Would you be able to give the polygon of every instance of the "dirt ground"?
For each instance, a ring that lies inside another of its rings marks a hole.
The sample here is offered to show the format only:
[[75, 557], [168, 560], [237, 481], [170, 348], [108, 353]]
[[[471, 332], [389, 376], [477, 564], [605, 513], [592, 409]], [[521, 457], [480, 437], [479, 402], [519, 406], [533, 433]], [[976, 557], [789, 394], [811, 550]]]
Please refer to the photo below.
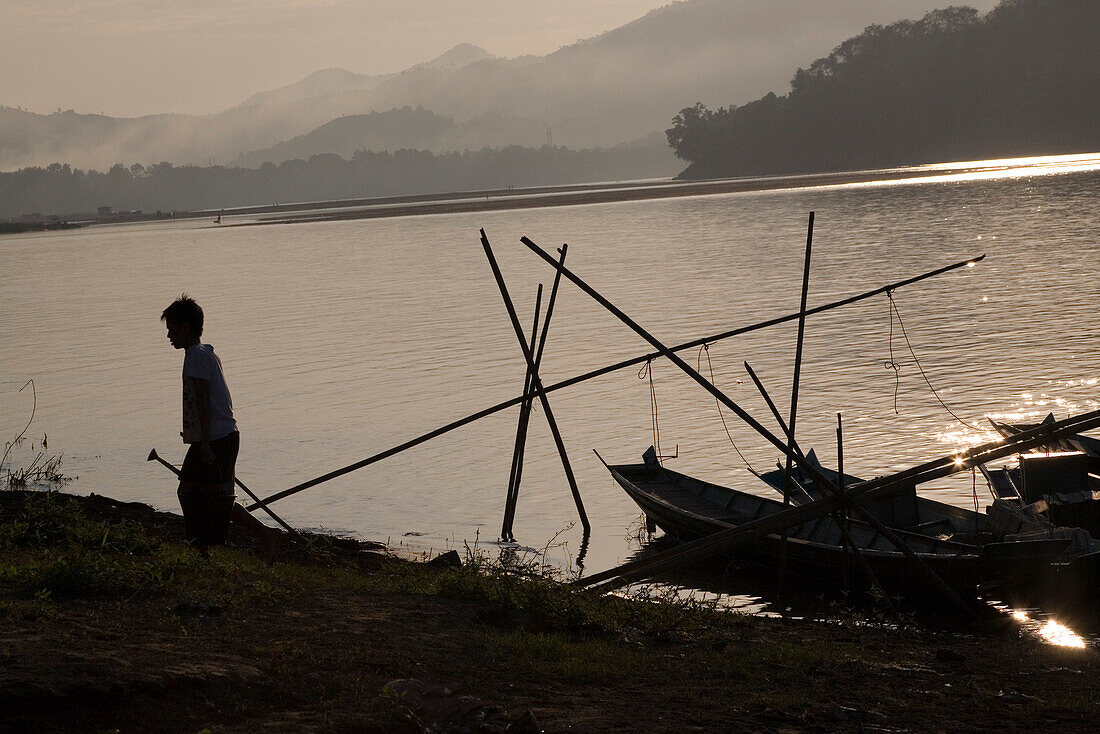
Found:
[[[396, 560], [361, 552], [342, 582], [311, 585], [310, 572], [333, 560], [299, 557], [292, 552], [271, 570], [257, 563], [248, 577], [254, 601], [219, 604], [186, 588], [128, 598], [27, 599], [0, 584], [0, 730], [18, 732], [422, 732], [426, 731], [545, 732], [685, 731], [882, 732], [1096, 731], [1100, 705], [1100, 660], [1093, 649], [1069, 649], [1044, 644], [1009, 624], [962, 634], [883, 626], [742, 618], [722, 633], [652, 634], [629, 628], [599, 633], [546, 627], [539, 619], [487, 601], [437, 593], [396, 593], [366, 590], [354, 577], [383, 573]], [[174, 528], [183, 521], [157, 512], [158, 527]]]

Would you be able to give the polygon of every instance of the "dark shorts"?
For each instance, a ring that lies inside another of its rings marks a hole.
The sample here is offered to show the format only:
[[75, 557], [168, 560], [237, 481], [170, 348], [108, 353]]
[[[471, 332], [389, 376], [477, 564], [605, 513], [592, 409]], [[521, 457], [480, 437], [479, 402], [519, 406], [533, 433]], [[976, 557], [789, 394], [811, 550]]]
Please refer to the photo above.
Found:
[[213, 462], [207, 463], [202, 461], [201, 444], [192, 444], [189, 448], [181, 468], [179, 489], [177, 493], [185, 521], [185, 529], [188, 540], [200, 546], [219, 545], [225, 542], [235, 497], [233, 480], [236, 460], [239, 448], [239, 432], [233, 432], [227, 436], [210, 442], [210, 446], [215, 458]]
[[232, 489], [235, 472], [235, 464], [239, 450], [240, 433], [235, 431], [224, 437], [211, 441], [210, 446], [215, 458], [213, 462], [207, 463], [202, 461], [201, 447], [199, 443], [190, 444], [181, 468], [180, 481], [189, 483], [211, 485], [227, 485]]

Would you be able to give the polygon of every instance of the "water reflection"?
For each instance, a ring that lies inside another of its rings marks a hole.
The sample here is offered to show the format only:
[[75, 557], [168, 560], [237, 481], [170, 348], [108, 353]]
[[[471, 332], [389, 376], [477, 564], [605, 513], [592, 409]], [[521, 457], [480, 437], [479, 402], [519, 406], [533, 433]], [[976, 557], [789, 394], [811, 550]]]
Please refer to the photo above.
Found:
[[1027, 168], [1054, 169], [1061, 171], [1068, 167], [1077, 169], [1083, 166], [1100, 165], [1100, 154], [1066, 154], [1062, 155], [1024, 157], [930, 164], [914, 167], [920, 170], [941, 170], [945, 171], [960, 170], [966, 171], [979, 170], [1007, 170]]
[[[693, 603], [756, 616], [887, 625], [914, 624], [927, 629], [956, 633], [1013, 634], [1020, 630], [1051, 645], [1069, 648], [1100, 647], [1100, 619], [1084, 610], [1060, 609], [1055, 610], [991, 599], [984, 600], [988, 615], [964, 616], [945, 610], [942, 604], [932, 601], [916, 603], [895, 598], [901, 615], [890, 613], [884, 601], [864, 592], [854, 593], [835, 587], [814, 586], [803, 579], [783, 579], [773, 571], [738, 565], [712, 558], [671, 574], [655, 577], [647, 582], [626, 587], [618, 593], [625, 596]], [[630, 560], [645, 558], [668, 550], [677, 544], [666, 536], [647, 537], [638, 532], [636, 538], [636, 551]]]
[[[918, 183], [961, 183], [1013, 178], [1053, 175], [1074, 171], [1078, 172], [1100, 170], [1100, 154], [1075, 155], [1047, 156], [933, 164], [898, 170], [912, 170], [916, 175], [912, 178], [864, 182], [838, 185], [849, 187], [864, 187]], [[928, 175], [928, 171], [945, 171], [940, 175]]]
[[1097, 645], [1096, 639], [1087, 644], [1085, 638], [1064, 624], [1050, 617], [1044, 618], [1044, 613], [1037, 610], [1011, 609], [1002, 605], [996, 605], [1019, 623], [1022, 629], [1029, 633], [1037, 636], [1048, 643], [1056, 646], [1072, 648], [1085, 648], [1088, 644]]
[[[853, 611], [876, 615], [888, 608], [884, 603], [863, 592], [850, 592], [842, 588], [808, 584], [805, 579], [779, 575], [773, 570], [735, 563], [715, 556], [671, 573], [654, 576], [643, 583], [626, 586], [622, 594], [693, 602], [747, 614], [798, 619], [823, 619], [849, 615]], [[644, 534], [644, 519], [640, 519], [634, 527], [643, 531], [635, 533], [631, 544], [635, 549], [629, 560], [643, 559], [669, 550], [677, 545], [675, 541], [664, 535], [651, 536]]]

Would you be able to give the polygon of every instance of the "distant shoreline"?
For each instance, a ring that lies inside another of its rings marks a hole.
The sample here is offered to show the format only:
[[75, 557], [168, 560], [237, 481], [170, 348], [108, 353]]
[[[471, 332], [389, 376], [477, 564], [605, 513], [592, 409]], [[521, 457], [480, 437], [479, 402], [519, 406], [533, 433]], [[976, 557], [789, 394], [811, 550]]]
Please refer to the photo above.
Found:
[[[453, 213], [461, 213], [622, 202], [703, 195], [816, 187], [928, 177], [942, 175], [943, 171], [932, 169], [888, 169], [881, 170], [750, 177], [686, 182], [670, 181], [637, 182], [514, 189], [369, 200], [317, 202], [299, 205], [283, 205], [238, 211], [223, 210], [224, 215], [251, 213], [275, 215], [253, 222], [227, 223], [221, 226], [252, 226], [278, 224], [294, 224]], [[315, 210], [340, 208], [334, 212]]]
[[13, 221], [0, 221], [0, 235], [7, 234], [21, 234], [29, 232], [36, 232], [71, 229], [79, 228], [86, 225], [67, 221], [33, 221], [29, 222]]
[[96, 215], [72, 215], [63, 220], [2, 220], [9, 228], [0, 227], [0, 234], [34, 230], [132, 222], [207, 219], [209, 227], [233, 227], [414, 216], [433, 214], [466, 213], [623, 202], [732, 193], [773, 191], [846, 185], [887, 183], [892, 181], [953, 180], [957, 177], [990, 177], [1100, 169], [1100, 153], [1093, 153], [977, 161], [938, 163], [906, 167], [684, 181], [657, 179], [516, 188], [506, 188], [250, 205], [190, 210], [122, 211]]

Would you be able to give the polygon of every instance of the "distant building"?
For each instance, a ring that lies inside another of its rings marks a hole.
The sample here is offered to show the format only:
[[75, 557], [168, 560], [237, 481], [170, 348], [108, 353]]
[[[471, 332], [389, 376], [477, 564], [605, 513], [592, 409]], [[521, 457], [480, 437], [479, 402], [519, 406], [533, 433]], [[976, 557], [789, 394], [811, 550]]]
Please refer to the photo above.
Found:
[[111, 215], [113, 212], [113, 207], [109, 206], [100, 206], [97, 210], [97, 214], [101, 216], [106, 215]]

